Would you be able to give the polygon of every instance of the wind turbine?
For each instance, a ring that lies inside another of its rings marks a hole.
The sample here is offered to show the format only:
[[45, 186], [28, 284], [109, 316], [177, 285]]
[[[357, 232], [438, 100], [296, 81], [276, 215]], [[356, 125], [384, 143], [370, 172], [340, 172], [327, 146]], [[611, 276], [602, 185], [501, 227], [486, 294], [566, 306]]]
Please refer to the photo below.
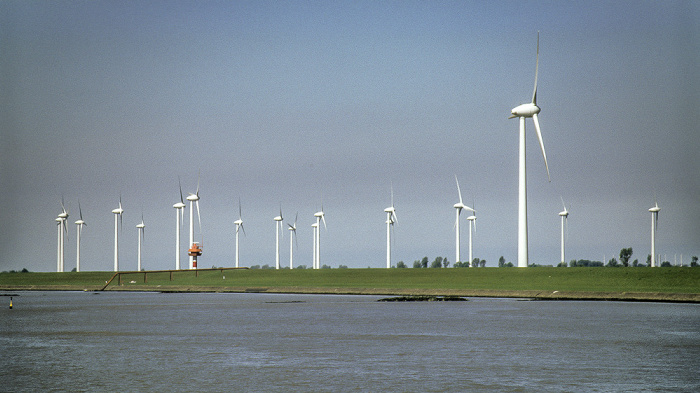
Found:
[[279, 215], [273, 218], [275, 222], [276, 230], [276, 255], [275, 259], [276, 263], [276, 269], [278, 270], [280, 269], [279, 252], [279, 239], [281, 223], [283, 219], [282, 215], [281, 204], [280, 205], [280, 210]]
[[386, 259], [387, 269], [391, 268], [391, 230], [395, 222], [397, 222], [396, 210], [394, 206], [393, 197], [393, 185], [391, 185], [391, 206], [384, 209], [387, 214], [386, 225], [387, 223], [387, 250]]
[[118, 223], [123, 222], [122, 215], [124, 211], [122, 207], [121, 201], [121, 197], [120, 195], [119, 206], [117, 209], [112, 210], [112, 213], [115, 214], [115, 223], [114, 230], [115, 228], [114, 237], [115, 240], [114, 245], [114, 270], [116, 273], [119, 269], [118, 260], [119, 260], [118, 247]]
[[62, 208], [62, 212], [58, 215], [58, 219], [60, 219], [60, 223], [61, 229], [59, 230], [60, 234], [60, 238], [59, 245], [60, 249], [59, 268], [59, 272], [64, 272], [64, 247], [65, 243], [64, 236], [67, 237], [67, 229], [66, 222], [69, 215], [65, 208], [64, 202], [62, 197], [62, 203], [61, 201]]
[[174, 204], [173, 206], [176, 210], [176, 237], [175, 260], [175, 269], [180, 271], [181, 267], [180, 263], [181, 249], [180, 230], [181, 226], [184, 222], [184, 209], [187, 205], [184, 203], [180, 179], [178, 179], [179, 183], [180, 195], [180, 202]]
[[[459, 219], [462, 209], [465, 209], [473, 212], [474, 210], [464, 204], [462, 199], [461, 192], [456, 174], [455, 178], [457, 185], [459, 200], [460, 201], [453, 206], [456, 210], [455, 230], [456, 242], [456, 261], [461, 263], [460, 242], [461, 235], [460, 232], [460, 226]], [[470, 255], [470, 260], [469, 262], [471, 266], [471, 252]]]
[[[197, 212], [197, 216], [199, 221], [199, 228], [201, 234], [201, 219], [199, 207], [199, 175], [198, 178], [197, 189], [195, 194], [190, 193], [186, 199], [190, 202], [190, 214], [189, 221], [190, 225], [189, 240], [188, 248], [193, 246], [194, 242], [194, 204], [196, 203]], [[189, 257], [189, 270], [194, 268], [193, 260], [194, 262], [194, 258], [191, 254]]]
[[655, 234], [657, 229], [658, 221], [658, 216], [660, 209], [657, 202], [655, 200], [655, 206], [647, 210], [652, 213], [651, 228], [651, 266], [654, 267], [656, 266], [656, 249], [655, 245], [656, 239]]
[[138, 232], [138, 244], [137, 265], [137, 271], [141, 271], [141, 245], [142, 237], [145, 241], [145, 224], [143, 219], [143, 215], [142, 214], [142, 219], [140, 223], [136, 225]]
[[75, 222], [77, 226], [76, 247], [77, 248], [76, 253], [76, 272], [80, 272], [80, 246], [82, 227], [87, 224], [84, 222], [81, 209], [79, 202], [79, 209], [80, 219]]
[[315, 213], [317, 229], [316, 230], [316, 239], [315, 245], [316, 255], [316, 268], [319, 269], [321, 268], [320, 259], [320, 223], [323, 219], [324, 228], [327, 229], [325, 219], [325, 214], [323, 210], [323, 204], [321, 207], [321, 211]]
[[61, 272], [61, 264], [62, 234], [62, 218], [58, 216], [55, 220], [57, 223], [57, 272]]
[[475, 233], [476, 231], [476, 212], [473, 208], [472, 210], [474, 214], [467, 217], [467, 219], [469, 223], [469, 267], [473, 267], [473, 256], [472, 229], [472, 225]]
[[243, 226], [243, 222], [241, 212], [241, 208], [240, 197], [239, 199], [239, 219], [233, 222], [236, 226], [236, 233], [235, 231], [236, 236], [235, 245], [236, 245], [235, 258], [235, 267], [238, 268], [239, 266], [239, 230], [242, 229], [245, 235], [245, 230]]
[[312, 256], [313, 254], [312, 261], [312, 269], [317, 269], [316, 263], [317, 259], [317, 253], [316, 255], [317, 249], [316, 244], [318, 227], [318, 223], [314, 223], [310, 226], [312, 226], [313, 238], [313, 245]]
[[294, 224], [290, 224], [288, 223], [290, 234], [290, 261], [289, 268], [293, 270], [293, 239], [296, 240], [296, 224], [298, 216], [298, 211], [295, 217]]
[[564, 210], [559, 213], [559, 215], [561, 218], [561, 263], [565, 265], [565, 226], [568, 225], [568, 217], [569, 213], [562, 198], [561, 199]]
[[518, 267], [528, 267], [528, 244], [527, 221], [526, 158], [525, 154], [526, 150], [525, 135], [525, 119], [529, 117], [533, 119], [537, 135], [543, 156], [547, 172], [548, 180], [551, 181], [549, 173], [545, 150], [538, 120], [538, 114], [540, 110], [536, 103], [539, 53], [539, 33], [538, 31], [536, 66], [534, 89], [531, 103], [522, 104], [512, 109], [510, 119], [515, 118], [519, 118], [520, 127], [519, 168], [519, 204], [518, 227]]

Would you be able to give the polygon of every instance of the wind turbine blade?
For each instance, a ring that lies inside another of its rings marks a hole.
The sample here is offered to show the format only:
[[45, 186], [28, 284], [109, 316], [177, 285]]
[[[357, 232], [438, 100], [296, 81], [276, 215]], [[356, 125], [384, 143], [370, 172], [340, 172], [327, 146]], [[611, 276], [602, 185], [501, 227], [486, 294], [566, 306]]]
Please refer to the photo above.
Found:
[[298, 211], [295, 216], [295, 218], [293, 226], [295, 229], [296, 231], [296, 225], [298, 217]]
[[537, 47], [536, 64], [536, 68], [535, 79], [532, 103], [536, 105], [537, 85], [538, 73], [539, 53], [539, 32], [538, 30], [537, 43]]
[[83, 219], [81, 207], [80, 202], [79, 203], [79, 212], [80, 220], [82, 221]]
[[178, 175], [179, 189], [180, 191], [181, 203], [185, 204], [184, 203], [184, 202], [182, 190], [180, 177]]
[[199, 205], [199, 200], [197, 200], [196, 203], [197, 209], [197, 213], [199, 224], [200, 235], [202, 232], [201, 223], [201, 219]]
[[324, 226], [324, 228], [327, 229], [325, 218], [325, 215], [323, 215], [321, 216]]
[[565, 204], [563, 200], [563, 198], [561, 195], [560, 198], [565, 212], [567, 210]]
[[537, 135], [543, 156], [547, 172], [548, 180], [548, 181], [552, 182], [551, 181], [545, 150], [542, 137], [539, 123], [537, 114], [533, 114], [532, 118], [534, 122]]
[[199, 191], [200, 181], [201, 169], [198, 173], [198, 179], [196, 192], [196, 196], [199, 197]]
[[243, 225], [242, 222], [240, 226], [243, 231], [245, 237], [246, 236], [247, 236]]
[[239, 219], [243, 220], [242, 219], [242, 215], [241, 204], [240, 196], [239, 199]]
[[455, 173], [455, 178], [458, 190], [459, 200], [459, 201], [461, 205], [463, 203], [461, 194], [461, 190], [458, 181], [457, 176]]

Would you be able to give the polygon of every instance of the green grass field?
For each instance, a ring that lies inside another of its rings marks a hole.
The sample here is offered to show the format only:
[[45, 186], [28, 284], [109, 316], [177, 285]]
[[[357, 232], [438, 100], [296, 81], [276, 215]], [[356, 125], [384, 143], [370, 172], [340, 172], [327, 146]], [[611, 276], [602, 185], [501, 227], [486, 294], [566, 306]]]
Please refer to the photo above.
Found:
[[[163, 290], [183, 288], [194, 290], [199, 287], [230, 289], [263, 288], [369, 289], [404, 290], [447, 290], [536, 291], [591, 292], [619, 293], [623, 292], [700, 294], [700, 268], [548, 268], [539, 267], [526, 269], [510, 268], [385, 269], [261, 270], [212, 270], [200, 271], [198, 278], [193, 271], [180, 271], [173, 273], [173, 282], [168, 272], [149, 273], [144, 284], [144, 273], [122, 274], [120, 290], [131, 288], [135, 290], [158, 287]], [[36, 289], [76, 289], [100, 287], [113, 276], [111, 272], [49, 273], [0, 273], [0, 289], [21, 289], [32, 286]], [[114, 279], [107, 289], [118, 287], [118, 280]]]

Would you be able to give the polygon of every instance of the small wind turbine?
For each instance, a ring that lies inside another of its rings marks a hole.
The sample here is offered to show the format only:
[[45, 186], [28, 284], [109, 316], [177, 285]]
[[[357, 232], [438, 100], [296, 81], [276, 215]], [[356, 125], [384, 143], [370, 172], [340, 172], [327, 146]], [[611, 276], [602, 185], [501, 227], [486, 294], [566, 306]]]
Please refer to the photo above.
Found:
[[118, 226], [119, 222], [123, 222], [122, 216], [124, 211], [122, 207], [121, 198], [120, 195], [119, 206], [117, 209], [112, 210], [112, 213], [115, 214], [114, 239], [115, 239], [114, 246], [114, 270], [116, 273], [119, 269], [118, 260], [119, 262], [118, 245]]
[[[456, 261], [461, 262], [460, 244], [460, 240], [461, 236], [459, 219], [462, 209], [465, 209], [473, 212], [474, 210], [464, 204], [462, 199], [461, 192], [456, 174], [455, 178], [458, 190], [459, 202], [453, 206], [456, 210], [455, 230], [456, 244]], [[469, 262], [471, 266], [471, 252], [470, 255], [470, 260]]]
[[62, 208], [62, 212], [58, 215], [58, 219], [60, 219], [60, 227], [61, 225], [60, 234], [60, 240], [59, 245], [60, 243], [59, 266], [59, 272], [64, 272], [64, 268], [65, 242], [64, 235], [67, 239], [67, 227], [66, 222], [69, 215], [65, 208], [63, 197], [61, 202]]
[[316, 232], [316, 240], [315, 244], [316, 248], [316, 268], [319, 269], [321, 268], [320, 257], [320, 223], [322, 219], [324, 226], [327, 230], [325, 219], [325, 214], [323, 210], [323, 203], [320, 211], [315, 213], [317, 229]]
[[511, 110], [512, 115], [508, 118], [519, 118], [520, 124], [519, 171], [519, 204], [518, 227], [518, 267], [528, 267], [528, 244], [527, 221], [527, 203], [526, 164], [525, 123], [525, 119], [529, 117], [533, 119], [537, 135], [543, 156], [547, 172], [548, 180], [551, 181], [549, 173], [545, 150], [538, 120], [538, 114], [540, 110], [536, 103], [539, 53], [539, 31], [538, 34], [536, 64], [535, 81], [532, 102], [520, 105]]
[[[473, 264], [473, 248], [472, 225], [473, 227], [474, 232], [476, 232], [476, 211], [473, 209], [470, 210], [475, 214], [468, 216], [467, 219], [469, 223], [469, 267], [474, 267]], [[473, 206], [475, 206], [474, 204], [473, 202]]]
[[651, 228], [651, 266], [654, 267], [656, 266], [656, 248], [655, 246], [656, 238], [655, 234], [657, 229], [658, 221], [658, 216], [660, 209], [657, 202], [655, 200], [655, 206], [647, 210], [652, 213]]
[[275, 258], [276, 264], [276, 269], [279, 270], [280, 268], [280, 264], [279, 257], [280, 259], [279, 248], [279, 240], [281, 223], [283, 219], [282, 215], [281, 204], [280, 205], [280, 210], [279, 215], [273, 218], [275, 222], [276, 230], [276, 254]]
[[296, 240], [296, 224], [298, 217], [298, 211], [295, 217], [294, 224], [290, 224], [288, 223], [290, 234], [290, 261], [289, 268], [293, 270], [293, 240]]
[[[188, 248], [194, 246], [194, 205], [196, 204], [197, 211], [197, 215], [199, 222], [199, 228], [201, 234], [201, 219], [199, 207], [199, 175], [198, 178], [197, 189], [195, 194], [190, 193], [186, 199], [190, 202], [190, 215], [189, 220], [190, 226], [189, 239], [189, 243]], [[191, 254], [189, 257], [189, 269], [194, 269], [194, 258]]]
[[235, 244], [236, 248], [235, 255], [235, 267], [238, 268], [239, 266], [239, 230], [242, 229], [245, 236], [245, 230], [243, 226], [243, 223], [241, 211], [241, 206], [240, 197], [239, 200], [239, 219], [233, 222], [236, 226], [236, 230], [235, 235], [236, 235]]
[[316, 243], [317, 239], [318, 223], [314, 223], [310, 226], [312, 226], [313, 240], [313, 245], [312, 256], [313, 254], [312, 261], [312, 269], [317, 269], [316, 263], [317, 259], [317, 250]]
[[136, 225], [138, 232], [138, 243], [137, 264], [137, 271], [141, 271], [141, 247], [142, 237], [145, 241], [145, 224], [143, 219], [143, 215], [142, 214], [142, 219], [140, 223]]
[[180, 271], [181, 267], [180, 261], [181, 251], [180, 229], [184, 222], [184, 209], [187, 205], [184, 203], [180, 179], [178, 179], [179, 183], [180, 195], [180, 202], [174, 204], [173, 206], [176, 210], [176, 237], [175, 260], [175, 269]]
[[84, 222], [81, 209], [79, 202], [79, 211], [80, 219], [75, 222], [77, 226], [76, 247], [77, 248], [76, 253], [76, 272], [80, 272], [80, 247], [82, 227], [87, 224]]
[[561, 262], [563, 266], [565, 263], [565, 228], [568, 224], [568, 218], [569, 212], [566, 207], [562, 196], [561, 199], [564, 210], [559, 213], [559, 215], [561, 218]]
[[387, 250], [386, 259], [387, 269], [391, 268], [391, 230], [395, 222], [397, 222], [396, 210], [394, 206], [393, 195], [393, 183], [391, 186], [391, 206], [383, 210], [387, 213], [386, 225], [387, 223]]

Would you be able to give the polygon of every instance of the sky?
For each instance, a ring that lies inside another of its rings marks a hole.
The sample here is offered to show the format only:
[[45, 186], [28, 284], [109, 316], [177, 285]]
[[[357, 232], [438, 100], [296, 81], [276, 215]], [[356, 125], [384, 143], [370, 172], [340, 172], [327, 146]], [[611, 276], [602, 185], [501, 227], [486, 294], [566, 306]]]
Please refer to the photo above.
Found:
[[[121, 270], [136, 270], [137, 224], [144, 219], [143, 268], [174, 269], [176, 212], [172, 205], [179, 201], [178, 178], [186, 195], [200, 190], [201, 230], [195, 225], [195, 239], [204, 243], [199, 266], [234, 266], [235, 226], [240, 202], [246, 236], [240, 235], [240, 266], [275, 265], [275, 218], [281, 207], [286, 228], [298, 214], [294, 263], [312, 266], [312, 215], [323, 207], [327, 226], [321, 233], [321, 264], [379, 268], [386, 265], [386, 213], [392, 190], [397, 217], [392, 240], [392, 264], [442, 256], [455, 263], [455, 174], [459, 179], [464, 202], [477, 210], [477, 227], [473, 237], [473, 255], [496, 267], [500, 256], [517, 265], [518, 119], [508, 119], [511, 109], [532, 99], [538, 31], [540, 48], [537, 104], [551, 178], [549, 183], [532, 121], [527, 119], [529, 263], [556, 265], [560, 257], [560, 213], [563, 199], [569, 211], [566, 259], [608, 260], [630, 246], [641, 263], [650, 252], [651, 214], [647, 211], [657, 201], [660, 209], [656, 248], [664, 260], [688, 263], [692, 255], [700, 255], [700, 133], [695, 119], [700, 100], [700, 4], [692, 1], [524, 1], [502, 2], [442, 1], [29, 1], [0, 3], [0, 249], [0, 270], [56, 271], [57, 224], [62, 198], [69, 212], [64, 270], [76, 267], [76, 221], [80, 210], [86, 223], [81, 236], [81, 270], [113, 270], [114, 214], [121, 198], [124, 212], [119, 241]], [[289, 233], [285, 229], [280, 247], [282, 267], [289, 265]], [[468, 259], [468, 225], [462, 213], [461, 258]], [[181, 237], [184, 262], [188, 222]]]

